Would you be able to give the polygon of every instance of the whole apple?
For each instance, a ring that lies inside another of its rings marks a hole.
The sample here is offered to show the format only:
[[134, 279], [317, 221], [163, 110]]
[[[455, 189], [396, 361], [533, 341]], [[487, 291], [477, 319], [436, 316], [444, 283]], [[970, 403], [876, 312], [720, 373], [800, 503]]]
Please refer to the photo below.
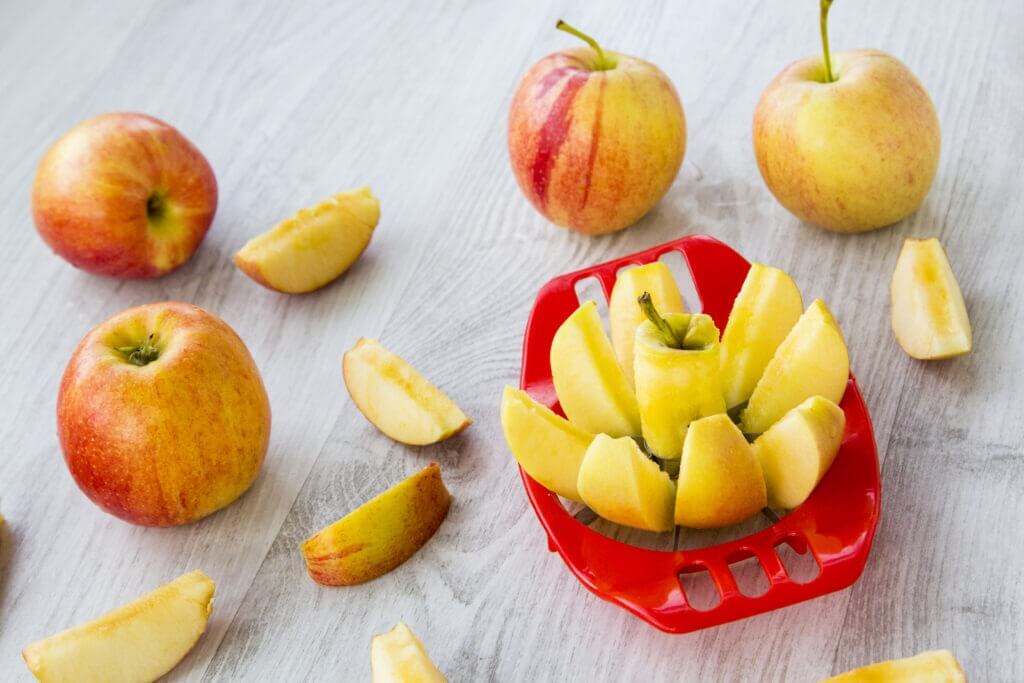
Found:
[[201, 152], [177, 129], [149, 115], [134, 113], [107, 113], [79, 123], [60, 138], [45, 154], [36, 172], [32, 193], [33, 216], [39, 233], [55, 252], [76, 267], [93, 273], [124, 278], [152, 278], [166, 274], [186, 262], [200, 245], [213, 219], [217, 206], [218, 192], [214, 172]]
[[603, 49], [593, 40], [560, 21], [557, 27], [585, 39], [591, 46], [566, 50], [549, 55], [532, 67], [522, 80], [512, 102], [508, 127], [508, 143], [513, 171], [524, 194], [543, 215], [556, 224], [590, 235], [619, 231], [640, 219], [660, 200], [675, 179], [685, 154], [686, 124], [681, 103], [670, 80], [656, 66], [637, 58]]
[[194, 522], [233, 502], [254, 482], [263, 461], [269, 440], [271, 417], [269, 402], [258, 370], [244, 343], [226, 323], [203, 309], [186, 303], [169, 302], [140, 306], [119, 313], [90, 331], [77, 347], [65, 371], [57, 400], [58, 432], [66, 464], [79, 487], [100, 508], [128, 522], [148, 526], [170, 526]]

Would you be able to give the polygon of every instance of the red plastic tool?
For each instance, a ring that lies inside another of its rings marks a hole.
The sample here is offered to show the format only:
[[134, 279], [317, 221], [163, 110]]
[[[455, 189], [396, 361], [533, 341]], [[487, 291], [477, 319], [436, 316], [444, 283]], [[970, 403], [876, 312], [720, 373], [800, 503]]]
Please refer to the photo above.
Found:
[[[876, 446], [868, 411], [852, 373], [841, 406], [846, 414], [846, 431], [841, 449], [827, 475], [805, 503], [769, 528], [736, 540], [709, 547], [671, 552], [645, 549], [618, 542], [580, 523], [562, 505], [559, 498], [521, 471], [528, 497], [549, 538], [549, 549], [557, 551], [582, 584], [599, 597], [619, 605], [659, 629], [672, 633], [684, 633], [725, 623], [804, 601], [851, 585], [862, 573], [879, 519], [881, 490]], [[551, 378], [549, 348], [557, 328], [579, 305], [574, 286], [578, 280], [596, 276], [609, 297], [619, 268], [654, 261], [667, 252], [678, 251], [684, 256], [704, 310], [723, 330], [733, 303], [749, 268], [749, 263], [728, 246], [708, 236], [688, 236], [609, 262], [557, 277], [546, 284], [538, 294], [525, 333], [520, 388], [561, 415]], [[719, 593], [720, 602], [709, 610], [698, 610], [688, 603], [679, 574], [707, 570]], [[741, 593], [728, 564], [753, 556], [758, 559], [769, 583], [768, 591], [755, 598]], [[800, 553], [810, 549], [821, 571], [808, 583], [797, 583], [787, 573], [775, 549], [784, 542]]]

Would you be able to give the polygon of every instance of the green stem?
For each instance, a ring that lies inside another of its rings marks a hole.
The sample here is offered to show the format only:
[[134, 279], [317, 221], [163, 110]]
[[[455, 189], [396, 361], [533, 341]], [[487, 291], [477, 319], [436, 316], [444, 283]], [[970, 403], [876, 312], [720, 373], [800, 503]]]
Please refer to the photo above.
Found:
[[564, 31], [583, 40], [593, 48], [597, 54], [598, 59], [596, 69], [599, 70], [607, 70], [613, 67], [607, 59], [601, 47], [593, 38], [577, 29], [559, 18], [556, 24], [556, 29]]
[[155, 360], [159, 357], [159, 350], [153, 342], [154, 335], [150, 334], [144, 341], [137, 345], [131, 346], [117, 347], [117, 351], [125, 355], [128, 361], [137, 366], [142, 367]]
[[832, 70], [827, 27], [827, 19], [833, 0], [820, 0], [820, 28], [823, 51], [824, 55], [825, 75], [825, 82], [830, 83], [835, 81]]
[[685, 337], [680, 337], [664, 318], [659, 314], [654, 305], [650, 293], [645, 291], [637, 300], [642, 311], [647, 318], [655, 327], [658, 331], [661, 338], [662, 343], [671, 348], [678, 349], [685, 349]]

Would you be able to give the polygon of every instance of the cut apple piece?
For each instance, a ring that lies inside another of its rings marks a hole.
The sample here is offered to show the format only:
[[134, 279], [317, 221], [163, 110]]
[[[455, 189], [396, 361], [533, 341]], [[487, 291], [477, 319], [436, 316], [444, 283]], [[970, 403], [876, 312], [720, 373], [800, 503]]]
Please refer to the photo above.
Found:
[[664, 313], [681, 313], [685, 311], [682, 298], [670, 269], [661, 261], [630, 268], [618, 274], [609, 302], [609, 318], [612, 344], [619, 363], [629, 384], [633, 385], [634, 341], [637, 327], [646, 319], [636, 300], [645, 292], [649, 292], [654, 305]]
[[304, 209], [248, 242], [234, 255], [234, 262], [241, 271], [261, 285], [284, 293], [305, 293], [321, 288], [340, 276], [355, 262], [365, 249], [379, 220], [380, 203], [367, 186], [356, 190], [339, 193], [312, 207]]
[[636, 398], [632, 389], [616, 359], [612, 346], [604, 330], [594, 302], [588, 301], [581, 305], [560, 327], [553, 338], [550, 350], [550, 360], [553, 383], [563, 411], [569, 420], [579, 427], [591, 433], [606, 433], [614, 437], [640, 434], [640, 422]]
[[678, 480], [674, 514], [675, 524], [696, 528], [716, 528], [738, 523], [754, 515], [766, 506], [766, 487], [760, 464], [751, 447], [735, 424], [724, 413], [694, 421], [690, 424], [683, 447]]
[[212, 607], [215, 583], [201, 571], [194, 571], [181, 576], [138, 599], [93, 620], [30, 645], [23, 650], [23, 657], [29, 669], [38, 680], [46, 682], [107, 683], [154, 681], [170, 671], [191, 650], [205, 630]]
[[747, 434], [761, 434], [790, 410], [812, 396], [819, 395], [838, 404], [845, 392], [849, 374], [849, 354], [839, 327], [830, 311], [820, 299], [816, 299], [795, 324], [776, 351], [757, 384], [742, 415], [741, 428]]
[[506, 386], [503, 394], [501, 408], [501, 420], [506, 441], [512, 454], [528, 475], [545, 487], [557, 494], [578, 502], [582, 502], [577, 489], [577, 482], [580, 465], [593, 436], [559, 416], [545, 406], [536, 402], [525, 392]]
[[924, 240], [907, 239], [898, 258], [891, 284], [891, 324], [897, 341], [907, 354], [916, 359], [943, 359], [967, 353], [972, 349], [972, 329], [962, 294], [943, 247], [936, 238]]
[[720, 344], [722, 388], [727, 408], [732, 409], [748, 400], [774, 353], [801, 316], [803, 309], [801, 294], [792, 279], [782, 270], [757, 263], [753, 263], [734, 302]]
[[675, 487], [669, 476], [644, 454], [635, 441], [629, 437], [613, 438], [600, 433], [595, 437], [587, 450], [580, 468], [577, 486], [581, 497], [587, 506], [604, 519], [635, 528], [653, 531], [665, 531], [673, 528], [672, 515]]
[[866, 666], [827, 679], [821, 683], [967, 683], [966, 675], [954, 655], [945, 649], [924, 652], [912, 657], [886, 661]]
[[831, 466], [842, 442], [845, 425], [845, 414], [836, 404], [819, 395], [808, 399], [788, 412], [785, 416], [757, 438], [753, 446], [764, 473], [769, 506], [778, 509], [794, 509], [807, 499]]
[[390, 631], [384, 634], [374, 636], [371, 645], [371, 659], [372, 683], [447, 683], [447, 679], [443, 676], [430, 659], [420, 641], [406, 624], [400, 622]]
[[428, 381], [408, 363], [382, 346], [375, 339], [361, 338], [354, 347], [343, 355], [342, 369], [346, 387], [355, 404], [367, 419], [382, 432], [396, 441], [411, 445], [427, 445], [439, 442], [460, 432], [472, 423], [453, 401]]
[[442, 480], [438, 464], [432, 464], [370, 500], [341, 519], [326, 527], [301, 544], [301, 549], [309, 574], [313, 580], [324, 585], [354, 585], [374, 579], [398, 567], [418, 551], [435, 533], [448, 513], [451, 497]]

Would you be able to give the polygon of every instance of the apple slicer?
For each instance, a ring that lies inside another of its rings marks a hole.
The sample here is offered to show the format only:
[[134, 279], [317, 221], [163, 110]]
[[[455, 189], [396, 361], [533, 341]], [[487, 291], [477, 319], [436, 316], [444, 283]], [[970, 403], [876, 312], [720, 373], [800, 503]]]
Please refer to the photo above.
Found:
[[[599, 597], [619, 605], [655, 627], [669, 633], [684, 633], [726, 623], [800, 602], [848, 587], [860, 576], [868, 556], [880, 514], [880, 482], [876, 446], [869, 414], [855, 379], [851, 374], [841, 405], [847, 420], [842, 446], [830, 470], [804, 504], [765, 529], [742, 538], [703, 548], [668, 551], [647, 549], [615, 541], [577, 520], [555, 495], [520, 470], [528, 497], [548, 537], [550, 551], [557, 552], [580, 582]], [[587, 278], [596, 278], [608, 298], [620, 268], [652, 262], [673, 251], [683, 254], [704, 312], [711, 316], [720, 330], [724, 328], [734, 300], [749, 268], [749, 263], [728, 246], [708, 236], [687, 236], [642, 252], [554, 278], [539, 291], [525, 331], [520, 387], [534, 398], [562, 415], [552, 381], [548, 352], [558, 326], [579, 307], [575, 284]], [[709, 609], [698, 609], [689, 602], [680, 576], [706, 570], [719, 595], [718, 604]], [[742, 593], [729, 565], [755, 556], [768, 582], [767, 591], [755, 597]], [[820, 570], [814, 578], [802, 584], [789, 574], [777, 551], [784, 544], [799, 554], [810, 553]]]

